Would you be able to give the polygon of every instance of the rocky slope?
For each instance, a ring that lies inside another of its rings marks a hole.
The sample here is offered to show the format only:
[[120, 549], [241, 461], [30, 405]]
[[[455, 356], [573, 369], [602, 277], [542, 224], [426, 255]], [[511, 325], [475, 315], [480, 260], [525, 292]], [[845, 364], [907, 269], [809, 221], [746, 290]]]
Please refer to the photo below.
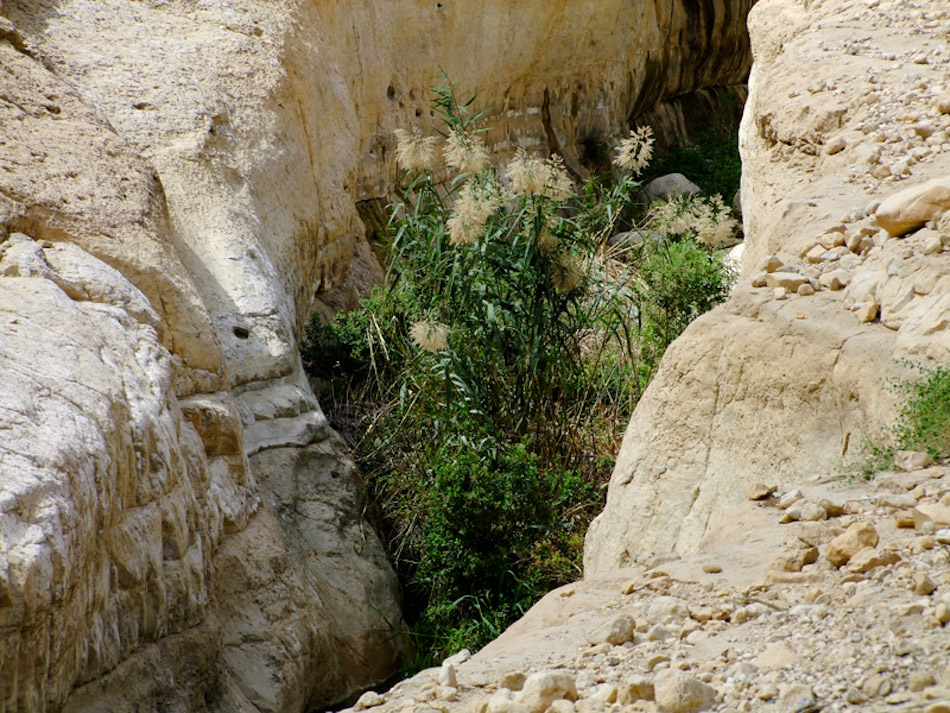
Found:
[[398, 594], [379, 542], [363, 518], [361, 484], [315, 401], [300, 368], [296, 343], [313, 299], [346, 279], [354, 255], [368, 256], [356, 204], [386, 196], [394, 178], [392, 129], [431, 126], [427, 87], [442, 65], [466, 94], [481, 89], [498, 154], [523, 146], [559, 150], [578, 171], [588, 142], [622, 132], [629, 118], [664, 100], [742, 81], [750, 61], [743, 20], [753, 0], [563, 2], [415, 3], [263, 2], [4, 0], [0, 11], [0, 364], [0, 711], [160, 710], [299, 711], [336, 701], [391, 671], [398, 651]]
[[950, 708], [950, 640], [946, 628], [950, 619], [950, 469], [946, 466], [917, 469], [881, 474], [873, 484], [846, 484], [836, 477], [816, 479], [801, 489], [781, 491], [754, 483], [745, 501], [725, 514], [694, 555], [663, 557], [565, 586], [549, 594], [503, 635], [472, 657], [466, 651], [384, 693], [366, 693], [351, 711], [370, 710], [374, 713], [474, 711], [478, 713], [681, 713], [743, 711], [802, 713], [818, 711], [899, 711], [903, 713], [946, 713]]
[[950, 184], [950, 79], [944, 63], [948, 10], [940, 0], [920, 2], [762, 0], [749, 17], [756, 60], [742, 134], [747, 242], [743, 277], [729, 301], [693, 324], [671, 348], [631, 421], [604, 511], [587, 536], [585, 580], [550, 593], [502, 636], [472, 657], [466, 651], [380, 695], [367, 692], [352, 711], [455, 713], [633, 713], [880, 711], [944, 713], [950, 710], [950, 469], [920, 453], [898, 453], [898, 471], [879, 473], [871, 482], [848, 482], [835, 466], [857, 456], [862, 435], [873, 434], [895, 411], [884, 379], [901, 373], [893, 358], [946, 360], [949, 310]]
[[896, 229], [880, 202], [903, 189], [950, 176], [950, 116], [945, 93], [950, 87], [946, 67], [948, 10], [942, 2], [807, 2], [770, 0], [759, 3], [749, 17], [755, 61], [740, 137], [743, 166], [742, 198], [746, 228], [743, 278], [726, 304], [697, 320], [671, 348], [631, 421], [611, 481], [606, 509], [590, 528], [585, 549], [585, 574], [593, 575], [631, 564], [649, 553], [692, 552], [724, 511], [741, 500], [746, 484], [766, 476], [789, 486], [859, 457], [863, 439], [876, 436], [895, 411], [887, 380], [905, 374], [896, 360], [945, 360], [950, 342], [947, 224], [917, 230], [947, 206], [935, 206], [926, 219]]

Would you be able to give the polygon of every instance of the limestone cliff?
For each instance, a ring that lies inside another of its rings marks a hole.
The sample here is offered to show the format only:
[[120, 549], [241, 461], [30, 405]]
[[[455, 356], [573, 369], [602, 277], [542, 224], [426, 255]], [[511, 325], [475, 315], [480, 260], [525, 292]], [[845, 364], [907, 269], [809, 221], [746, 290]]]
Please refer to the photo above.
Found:
[[946, 360], [950, 343], [950, 254], [950, 224], [917, 230], [939, 215], [939, 207], [905, 230], [893, 231], [878, 204], [892, 194], [950, 174], [950, 103], [946, 98], [946, 35], [948, 11], [943, 2], [843, 4], [829, 0], [762, 0], [749, 16], [754, 62], [740, 137], [743, 165], [742, 200], [746, 230], [743, 276], [728, 302], [693, 323], [670, 348], [631, 421], [610, 483], [606, 508], [589, 529], [585, 550], [586, 576], [628, 565], [649, 554], [694, 551], [711, 525], [741, 499], [748, 483], [765, 478], [781, 484], [801, 483], [860, 456], [862, 439], [876, 436], [896, 411], [887, 380], [902, 373], [897, 359]]
[[558, 150], [580, 170], [584, 144], [623, 132], [630, 118], [665, 100], [743, 81], [750, 62], [743, 20], [753, 0], [467, 3], [273, 1], [5, 0], [0, 12], [0, 364], [0, 711], [162, 710], [299, 711], [334, 702], [391, 672], [398, 654], [399, 594], [379, 541], [363, 518], [361, 483], [307, 385], [297, 357], [297, 339], [314, 297], [345, 279], [354, 253], [367, 254], [356, 203], [387, 196], [393, 183], [392, 129], [432, 126], [427, 90], [440, 65], [457, 81], [462, 94], [481, 90], [494, 149], [502, 154], [520, 146]]

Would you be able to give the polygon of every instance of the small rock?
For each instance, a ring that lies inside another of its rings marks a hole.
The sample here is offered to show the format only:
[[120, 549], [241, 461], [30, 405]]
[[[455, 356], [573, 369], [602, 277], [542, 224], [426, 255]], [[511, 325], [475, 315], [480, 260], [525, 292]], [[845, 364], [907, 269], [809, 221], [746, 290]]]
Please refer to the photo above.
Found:
[[950, 506], [941, 505], [934, 503], [928, 503], [922, 502], [914, 509], [921, 514], [925, 519], [931, 521], [936, 529], [938, 527], [950, 527]]
[[774, 669], [774, 670], [786, 668], [795, 664], [799, 658], [797, 652], [784, 642], [777, 642], [769, 645], [754, 661], [754, 665], [761, 669]]
[[547, 713], [575, 713], [576, 709], [575, 703], [571, 701], [563, 699], [560, 699], [553, 702], [547, 710]]
[[816, 503], [806, 503], [801, 509], [800, 520], [805, 521], [814, 522], [828, 519], [828, 515], [823, 507]]
[[848, 271], [841, 269], [838, 269], [822, 274], [818, 282], [824, 287], [832, 291], [839, 291], [845, 288], [851, 282], [851, 276]]
[[765, 287], [767, 284], [766, 272], [762, 272], [756, 274], [752, 279], [751, 283], [753, 287]]
[[781, 288], [793, 292], [797, 291], [799, 287], [807, 282], [807, 278], [801, 274], [783, 271], [767, 274], [766, 285], [774, 289]]
[[898, 237], [918, 228], [950, 209], [950, 177], [935, 179], [901, 191], [886, 198], [874, 213], [878, 225], [894, 237]]
[[783, 705], [784, 710], [790, 713], [809, 713], [807, 712], [818, 710], [817, 700], [811, 688], [805, 684], [793, 684], [781, 696], [780, 701]]
[[950, 114], [950, 90], [942, 94], [936, 99], [935, 104], [937, 111], [941, 114]]
[[[950, 529], [939, 529], [934, 532], [932, 539], [934, 541], [941, 544], [950, 544]], [[933, 544], [931, 544], [932, 549]]]
[[771, 256], [767, 261], [765, 267], [765, 273], [773, 273], [779, 271], [781, 271], [784, 266], [783, 261], [776, 256]]
[[496, 694], [489, 699], [485, 708], [485, 713], [530, 713], [528, 708], [524, 705], [508, 698], [502, 695]]
[[876, 302], [871, 302], [861, 303], [855, 311], [855, 313], [859, 321], [863, 323], [867, 323], [874, 322], [879, 317], [879, 306]]
[[672, 637], [672, 632], [662, 624], [655, 624], [647, 633], [647, 641], [662, 641]]
[[840, 567], [848, 562], [853, 556], [866, 547], [876, 547], [879, 537], [877, 532], [872, 524], [865, 522], [859, 522], [853, 524], [842, 534], [832, 540], [826, 548], [825, 557], [836, 567]]
[[456, 687], [448, 686], [439, 686], [436, 690], [436, 698], [441, 701], [452, 702], [457, 700], [457, 694], [458, 692]]
[[833, 155], [842, 151], [847, 145], [846, 140], [840, 136], [836, 136], [829, 141], [825, 146], [824, 150], [827, 155]]
[[773, 571], [800, 572], [804, 566], [814, 563], [819, 557], [819, 549], [810, 545], [805, 547], [788, 547], [779, 555], [772, 560], [769, 564], [768, 569]]
[[872, 699], [880, 696], [882, 697], [890, 694], [892, 690], [892, 682], [886, 677], [878, 673], [868, 677], [862, 685], [861, 690], [867, 698]]
[[440, 669], [438, 680], [440, 685], [446, 687], [457, 687], [457, 678], [455, 666], [450, 663], [443, 663]]
[[504, 675], [499, 682], [500, 687], [506, 689], [513, 691], [521, 691], [527, 676], [521, 672], [511, 672]]
[[632, 617], [625, 615], [621, 615], [601, 623], [585, 635], [588, 643], [593, 644], [608, 643], [616, 646], [621, 645], [633, 639], [636, 623]]
[[780, 519], [779, 522], [783, 524], [800, 521], [802, 518], [803, 505], [795, 505], [788, 508]]
[[916, 595], [926, 596], [931, 594], [935, 591], [936, 586], [929, 576], [921, 572], [916, 572], [913, 577], [913, 590]]
[[552, 702], [559, 699], [576, 700], [577, 694], [574, 676], [566, 671], [553, 670], [534, 673], [526, 677], [522, 690], [517, 696], [516, 700], [527, 708], [532, 713], [542, 713], [550, 706]]
[[647, 621], [651, 624], [666, 623], [672, 621], [678, 621], [689, 617], [689, 609], [687, 603], [682, 599], [671, 596], [661, 596], [654, 599], [647, 611]]
[[456, 667], [469, 660], [472, 654], [469, 649], [465, 648], [458, 651], [458, 652], [447, 658], [443, 661], [443, 665], [452, 665]]
[[905, 471], [911, 471], [925, 468], [932, 464], [932, 459], [928, 453], [919, 451], [900, 450], [895, 453], [895, 464], [898, 469]]
[[711, 707], [715, 702], [717, 693], [713, 687], [700, 681], [688, 674], [681, 671], [668, 671], [658, 674], [655, 685], [655, 700], [658, 713], [697, 713]]
[[761, 687], [757, 695], [760, 700], [768, 701], [776, 699], [779, 695], [779, 691], [776, 685], [771, 683], [767, 683]]
[[777, 287], [773, 289], [773, 298], [780, 301], [786, 299], [788, 291], [785, 287]]
[[815, 294], [815, 290], [813, 286], [809, 283], [805, 283], [798, 288], [797, 293], [800, 296], [810, 296]]
[[655, 691], [654, 682], [649, 678], [642, 676], [637, 676], [625, 680], [619, 687], [618, 691], [617, 702], [623, 705], [627, 705], [639, 701], [652, 701], [655, 697]]
[[945, 601], [939, 603], [935, 609], [935, 617], [938, 623], [942, 626], [950, 622], [950, 605]]
[[859, 690], [852, 686], [847, 691], [845, 695], [845, 700], [852, 705], [858, 705], [867, 701], [867, 697]]
[[878, 567], [887, 566], [895, 564], [902, 559], [896, 552], [886, 551], [881, 552], [872, 547], [867, 547], [860, 551], [850, 559], [847, 566], [849, 571], [859, 573], [866, 573]]
[[680, 173], [673, 173], [656, 178], [645, 186], [643, 190], [651, 202], [687, 195], [698, 195], [702, 190]]
[[755, 501], [764, 500], [776, 492], [776, 486], [772, 485], [766, 485], [760, 482], [753, 482], [745, 489], [745, 496], [748, 500]]
[[801, 490], [795, 489], [783, 495], [779, 501], [779, 508], [786, 509], [803, 498], [804, 497]]
[[647, 661], [647, 670], [652, 672], [659, 666], [670, 662], [670, 656], [663, 654], [658, 654], [651, 657]]
[[702, 570], [707, 573], [716, 574], [722, 572], [722, 568], [719, 564], [715, 563], [706, 563], [702, 565]]
[[887, 507], [891, 508], [911, 510], [917, 506], [917, 499], [908, 494], [880, 493], [875, 499], [875, 504], [879, 507]]
[[379, 706], [385, 703], [385, 698], [379, 694], [373, 691], [367, 691], [360, 696], [353, 708], [354, 711], [361, 711], [370, 708]]
[[932, 672], [928, 671], [915, 671], [910, 674], [909, 681], [909, 690], [913, 692], [921, 691], [930, 686], [934, 685], [936, 682], [935, 678]]
[[612, 683], [604, 683], [597, 686], [593, 693], [588, 698], [601, 701], [608, 704], [617, 702], [618, 692], [618, 687]]

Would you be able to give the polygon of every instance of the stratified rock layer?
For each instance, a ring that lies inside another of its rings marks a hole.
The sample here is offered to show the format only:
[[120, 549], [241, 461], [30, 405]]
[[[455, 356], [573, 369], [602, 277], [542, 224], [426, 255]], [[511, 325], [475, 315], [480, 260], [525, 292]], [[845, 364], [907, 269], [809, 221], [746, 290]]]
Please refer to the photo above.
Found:
[[108, 710], [300, 711], [330, 704], [390, 674], [400, 653], [398, 591], [381, 546], [365, 519], [360, 481], [311, 393], [297, 356], [297, 338], [314, 298], [346, 278], [354, 252], [371, 262], [355, 204], [388, 196], [393, 184], [392, 130], [399, 127], [433, 128], [428, 89], [441, 65], [465, 95], [481, 90], [494, 151], [502, 155], [521, 147], [560, 151], [579, 170], [583, 146], [625, 131], [628, 120], [663, 100], [742, 82], [750, 62], [743, 21], [752, 0], [564, 2], [468, 3], [255, 1], [5, 0], [0, 10], [0, 345], [0, 711]]
[[[742, 201], [746, 230], [742, 279], [726, 303], [694, 322], [670, 348], [631, 421], [610, 483], [605, 511], [592, 523], [585, 546], [585, 574], [589, 576], [634, 563], [649, 553], [689, 553], [729, 507], [741, 501], [745, 487], [766, 477], [785, 486], [800, 483], [862, 457], [862, 441], [877, 437], [897, 411], [889, 380], [907, 375], [897, 360], [945, 360], [950, 346], [950, 253], [950, 222], [945, 221], [899, 238], [884, 230], [890, 195], [950, 174], [950, 117], [940, 109], [939, 97], [947, 90], [945, 30], [950, 13], [943, 2], [842, 4], [830, 1], [762, 0], [749, 17], [755, 60], [740, 138], [743, 161]], [[928, 202], [928, 219], [937, 216]]]

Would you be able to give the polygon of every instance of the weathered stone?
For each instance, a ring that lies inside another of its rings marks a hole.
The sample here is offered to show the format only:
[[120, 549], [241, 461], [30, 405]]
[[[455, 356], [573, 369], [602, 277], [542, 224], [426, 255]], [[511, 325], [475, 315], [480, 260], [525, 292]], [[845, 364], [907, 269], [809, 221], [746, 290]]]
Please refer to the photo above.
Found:
[[928, 519], [933, 523], [935, 527], [950, 527], [950, 506], [927, 502], [921, 502], [916, 506], [916, 511], [921, 514], [924, 518]]
[[916, 470], [924, 468], [928, 466], [933, 462], [928, 453], [921, 451], [915, 451], [901, 450], [896, 452], [895, 457], [895, 465], [900, 469], [906, 471]]
[[647, 621], [651, 624], [662, 624], [670, 622], [675, 622], [689, 617], [689, 608], [686, 602], [680, 598], [669, 596], [661, 596], [655, 598], [651, 603], [647, 611]]
[[878, 224], [892, 236], [901, 236], [924, 225], [931, 220], [950, 210], [950, 179], [943, 178], [929, 181], [917, 186], [903, 190], [885, 199], [877, 209], [875, 215]]
[[776, 642], [768, 646], [754, 661], [755, 666], [761, 669], [782, 669], [794, 665], [798, 660], [798, 655], [796, 651], [787, 644], [783, 642]]
[[777, 488], [773, 485], [766, 485], [758, 481], [750, 484], [745, 491], [745, 497], [750, 500], [755, 501], [763, 500], [774, 494]]
[[655, 683], [655, 700], [658, 713], [697, 713], [712, 707], [716, 699], [716, 690], [711, 686], [702, 682], [682, 671], [666, 671], [657, 675]]
[[577, 700], [577, 693], [574, 676], [566, 671], [553, 670], [534, 673], [527, 676], [522, 689], [517, 695], [515, 700], [523, 705], [532, 713], [543, 713], [553, 701], [560, 699]]
[[647, 677], [639, 676], [635, 676], [622, 681], [618, 688], [618, 693], [617, 702], [623, 705], [627, 705], [640, 701], [652, 701], [655, 697], [654, 681]]
[[643, 189], [649, 201], [667, 200], [683, 196], [694, 196], [700, 193], [701, 189], [680, 173], [673, 173], [656, 178], [646, 185]]
[[902, 560], [897, 553], [888, 551], [879, 551], [872, 547], [868, 547], [861, 550], [850, 559], [847, 565], [849, 571], [860, 573], [866, 573], [878, 567], [892, 565]]
[[783, 272], [776, 272], [768, 274], [766, 282], [769, 287], [774, 288], [783, 288], [789, 291], [797, 291], [799, 287], [807, 282], [807, 278], [799, 273]]
[[835, 538], [827, 545], [825, 555], [829, 562], [836, 567], [840, 567], [848, 562], [853, 556], [866, 547], [875, 547], [879, 539], [878, 533], [872, 524], [865, 522], [859, 522], [853, 524], [842, 534]]
[[594, 645], [606, 642], [613, 645], [621, 645], [633, 639], [636, 621], [631, 617], [624, 614], [601, 622], [586, 635], [587, 642]]

